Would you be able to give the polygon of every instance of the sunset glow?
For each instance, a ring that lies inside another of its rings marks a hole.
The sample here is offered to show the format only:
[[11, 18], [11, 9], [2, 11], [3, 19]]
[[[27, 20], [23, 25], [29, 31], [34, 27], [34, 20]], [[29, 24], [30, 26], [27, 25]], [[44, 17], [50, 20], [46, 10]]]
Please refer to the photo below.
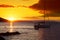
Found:
[[[39, 13], [39, 11], [28, 8], [24, 7], [20, 7], [18, 8], [0, 8], [0, 17], [10, 20], [20, 20], [29, 19], [24, 17], [38, 17], [45, 15], [41, 13]], [[31, 19], [33, 20], [35, 18]]]
[[[38, 10], [33, 10], [33, 9], [29, 8], [29, 6], [31, 6], [39, 2], [40, 0], [0, 0], [0, 5], [2, 5], [2, 7], [0, 8], [0, 17], [4, 18], [11, 21], [14, 21], [14, 20], [33, 20], [35, 17], [37, 18], [44, 15], [45, 14], [39, 13], [39, 11]], [[6, 7], [7, 6], [3, 7], [4, 5], [7, 5], [8, 6], [8, 5], [10, 5], [15, 7]], [[30, 17], [32, 17], [30, 18]], [[28, 18], [29, 17], [29, 18]], [[33, 17], [34, 17], [34, 18]], [[33, 18], [33, 19], [32, 18]], [[37, 20], [38, 20], [38, 19]]]
[[14, 21], [16, 19], [12, 17], [7, 19], [10, 21]]

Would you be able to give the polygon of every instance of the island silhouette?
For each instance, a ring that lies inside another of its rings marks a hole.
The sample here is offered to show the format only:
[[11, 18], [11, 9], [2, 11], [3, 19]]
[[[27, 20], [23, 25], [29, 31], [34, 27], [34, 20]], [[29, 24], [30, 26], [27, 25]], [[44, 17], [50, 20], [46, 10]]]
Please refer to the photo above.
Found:
[[8, 20], [0, 17], [0, 22], [8, 22]]

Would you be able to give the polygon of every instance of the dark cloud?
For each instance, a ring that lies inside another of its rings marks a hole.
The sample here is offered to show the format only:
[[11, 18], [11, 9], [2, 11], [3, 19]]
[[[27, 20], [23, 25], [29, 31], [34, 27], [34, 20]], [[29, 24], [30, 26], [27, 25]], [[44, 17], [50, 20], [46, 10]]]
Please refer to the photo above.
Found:
[[15, 7], [11, 5], [1, 4], [0, 7]]
[[49, 14], [46, 13], [46, 16], [55, 17], [60, 17], [60, 0], [40, 0], [38, 3], [31, 6], [29, 7], [37, 10], [47, 10], [52, 12]]
[[29, 7], [32, 8], [40, 10], [44, 10], [42, 9], [49, 10], [60, 10], [60, 0], [40, 0], [38, 3], [31, 6]]

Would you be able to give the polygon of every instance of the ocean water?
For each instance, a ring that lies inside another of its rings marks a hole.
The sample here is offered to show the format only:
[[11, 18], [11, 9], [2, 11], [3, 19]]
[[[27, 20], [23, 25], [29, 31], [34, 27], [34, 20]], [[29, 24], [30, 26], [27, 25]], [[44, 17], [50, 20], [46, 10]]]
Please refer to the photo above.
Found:
[[48, 28], [39, 28], [39, 30], [35, 30], [34, 27], [35, 22], [14, 22], [12, 26], [11, 25], [10, 23], [2, 22], [0, 22], [0, 33], [4, 33], [8, 31], [11, 32], [12, 31], [13, 32], [17, 31], [21, 33], [20, 35], [7, 36], [2, 36], [7, 40], [60, 40], [60, 21], [56, 22], [58, 21], [51, 21], [49, 22], [50, 21], [46, 22], [46, 24], [50, 24], [50, 27]]
[[20, 35], [7, 36], [2, 36], [7, 40], [38, 40], [38, 30], [35, 30], [34, 27], [34, 23], [32, 22], [14, 22], [12, 26], [13, 27], [10, 27], [10, 23], [4, 22], [0, 22], [0, 33], [4, 33], [11, 30], [14, 32], [17, 31], [21, 33]]

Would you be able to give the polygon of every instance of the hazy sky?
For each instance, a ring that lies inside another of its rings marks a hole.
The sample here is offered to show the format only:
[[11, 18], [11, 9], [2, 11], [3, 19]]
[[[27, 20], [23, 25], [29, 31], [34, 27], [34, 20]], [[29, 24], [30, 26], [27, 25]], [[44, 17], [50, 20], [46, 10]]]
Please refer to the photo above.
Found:
[[4, 4], [15, 5], [19, 5], [30, 6], [34, 4], [39, 2], [39, 0], [0, 0], [0, 4]]
[[[2, 8], [0, 7], [0, 17], [5, 18], [5, 19], [15, 19], [15, 20], [22, 20], [23, 19], [24, 20], [25, 19], [26, 20], [27, 19], [28, 20], [32, 19], [32, 20], [41, 20], [40, 16], [43, 16], [44, 14], [43, 14], [43, 10], [45, 8], [46, 11], [47, 13], [50, 13], [54, 11], [60, 11], [60, 1], [59, 0], [0, 0], [0, 5], [3, 5], [4, 4], [5, 5], [19, 6], [19, 8], [18, 7], [15, 7], [13, 8], [13, 7], [11, 8], [9, 7], [9, 8], [4, 8], [3, 7]], [[27, 7], [22, 7], [22, 6], [27, 6]], [[46, 4], [44, 8], [44, 4]], [[30, 7], [29, 9], [28, 7]], [[33, 9], [31, 9], [32, 7]], [[40, 10], [42, 10], [41, 12]], [[57, 13], [57, 12], [54, 12]], [[58, 16], [59, 14], [57, 15]], [[21, 6], [21, 7], [20, 6]], [[56, 15], [56, 14], [55, 14]]]
[[[5, 18], [5, 19], [24, 20], [25, 19], [25, 17], [29, 17], [30, 18], [30, 17], [34, 17], [33, 19], [35, 19], [35, 17], [37, 18], [38, 16], [42, 16], [43, 14], [40, 14], [39, 11], [37, 11], [29, 8], [26, 8], [26, 7], [19, 7], [19, 8], [18, 7], [10, 8], [10, 7], [9, 8], [4, 8], [2, 7], [2, 8], [0, 8], [0, 17]], [[32, 6], [33, 4], [35, 4], [39, 2], [39, 0], [0, 0], [0, 5], [4, 6], [4, 5], [13, 5], [13, 6]], [[5, 4], [3, 5], [3, 4]], [[27, 18], [26, 19], [27, 19]]]
[[[5, 19], [11, 19], [11, 18], [14, 18], [14, 20], [25, 20], [25, 17], [26, 19], [29, 19], [29, 18], [31, 19], [33, 17], [33, 19], [32, 20], [36, 18], [40, 19], [38, 17], [43, 16], [45, 14], [39, 13], [39, 11], [36, 11], [36, 10], [30, 9], [31, 8], [19, 7], [19, 8], [0, 8], [0, 17], [5, 18]], [[27, 18], [28, 17], [28, 18]], [[31, 18], [30, 17], [31, 17]]]

